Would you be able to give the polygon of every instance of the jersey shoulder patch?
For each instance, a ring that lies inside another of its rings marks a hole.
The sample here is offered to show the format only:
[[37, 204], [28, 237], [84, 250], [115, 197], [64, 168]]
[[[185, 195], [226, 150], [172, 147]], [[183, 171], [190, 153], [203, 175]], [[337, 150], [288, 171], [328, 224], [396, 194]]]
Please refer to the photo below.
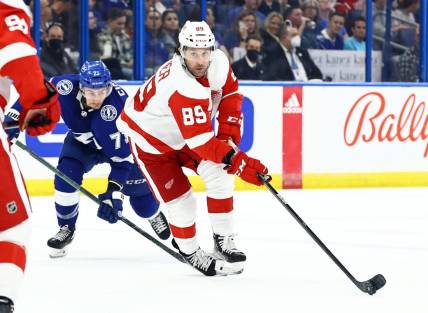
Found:
[[70, 94], [73, 89], [73, 83], [68, 79], [63, 79], [56, 83], [55, 87], [60, 95], [66, 95]]
[[52, 77], [49, 81], [55, 86], [57, 90], [60, 95], [67, 95], [71, 93], [75, 87], [75, 85], [78, 89], [78, 84], [79, 80], [78, 75], [60, 75], [62, 76], [56, 76]]
[[118, 114], [118, 112], [115, 106], [111, 105], [108, 104], [101, 107], [100, 111], [100, 115], [101, 117], [104, 121], [109, 122], [113, 121], [117, 118]]

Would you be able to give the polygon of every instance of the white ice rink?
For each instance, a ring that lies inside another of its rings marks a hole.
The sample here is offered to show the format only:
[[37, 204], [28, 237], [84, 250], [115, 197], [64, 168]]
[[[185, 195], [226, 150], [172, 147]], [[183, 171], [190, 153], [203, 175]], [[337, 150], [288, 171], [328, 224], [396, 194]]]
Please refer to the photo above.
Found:
[[[245, 251], [248, 259], [244, 272], [240, 275], [225, 277], [205, 277], [189, 267], [179, 262], [123, 223], [110, 225], [96, 217], [96, 206], [83, 195], [76, 237], [66, 258], [49, 259], [46, 240], [58, 231], [52, 197], [33, 197], [33, 235], [26, 275], [16, 307], [16, 313], [96, 313], [187, 312], [191, 313], [224, 312], [285, 312], [296, 313], [323, 312], [327, 313], [344, 312], [427, 313], [428, 306], [428, 188], [409, 189], [392, 189], [311, 190], [281, 191], [287, 201], [327, 246], [359, 281], [367, 280], [379, 273], [385, 276], [388, 284], [372, 297], [359, 291], [268, 191], [236, 192], [235, 217], [238, 247]], [[212, 250], [212, 242], [203, 193], [197, 193], [199, 206], [197, 228], [201, 246], [207, 250]], [[149, 224], [141, 220], [127, 207], [124, 212], [125, 216], [152, 234]]]

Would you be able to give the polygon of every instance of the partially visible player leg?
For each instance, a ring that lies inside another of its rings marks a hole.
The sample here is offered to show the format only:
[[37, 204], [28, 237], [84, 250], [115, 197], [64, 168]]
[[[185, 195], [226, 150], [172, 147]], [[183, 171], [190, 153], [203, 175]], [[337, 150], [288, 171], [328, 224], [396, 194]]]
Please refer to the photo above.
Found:
[[223, 169], [224, 165], [214, 163], [210, 161], [202, 161], [198, 168], [198, 173], [205, 182], [207, 191], [207, 207], [213, 231], [214, 245], [215, 255], [229, 262], [234, 264], [236, 269], [243, 269], [243, 264], [246, 260], [245, 254], [236, 248], [234, 240], [235, 237], [233, 225], [233, 201], [234, 177], [226, 173]]
[[160, 239], [165, 240], [169, 238], [171, 234], [167, 219], [164, 215], [159, 209], [159, 203], [150, 192], [148, 194], [141, 196], [130, 196], [130, 203], [136, 214], [143, 218], [148, 220], [151, 226]]
[[0, 124], [0, 159], [1, 175], [0, 202], [0, 312], [6, 312], [8, 313], [13, 311], [13, 304], [22, 279], [26, 263], [26, 254], [25, 247], [28, 243], [30, 228], [28, 218], [31, 213], [31, 209], [24, 182], [15, 158], [11, 152], [6, 133]]
[[[60, 229], [53, 237], [48, 240], [47, 244], [51, 249], [50, 256], [53, 258], [66, 256], [67, 252], [67, 246], [74, 240], [75, 227], [78, 215], [79, 200], [80, 200], [79, 192], [77, 191], [67, 183], [57, 176], [55, 176], [55, 205], [58, 222]], [[61, 158], [57, 168], [66, 175], [72, 179], [79, 185], [82, 183], [84, 171], [82, 163], [77, 160], [70, 158]]]
[[173, 245], [184, 257], [189, 264], [205, 275], [210, 276], [227, 274], [223, 260], [219, 260], [211, 256], [200, 248], [196, 238], [196, 227], [195, 223], [196, 205], [196, 200], [192, 192], [190, 182], [182, 171], [181, 166], [177, 161], [177, 156], [172, 154], [162, 156], [145, 154], [134, 145], [131, 145], [139, 166], [147, 180], [154, 194], [160, 202], [164, 203], [168, 210], [168, 218], [173, 239]]
[[16, 296], [23, 277], [26, 263], [26, 246], [29, 240], [30, 228], [29, 219], [20, 224], [4, 231], [0, 231], [0, 312], [13, 312], [13, 307]]
[[148, 220], [151, 226], [160, 239], [165, 240], [169, 238], [171, 234], [168, 223], [166, 218], [159, 208], [159, 202], [153, 195], [141, 171], [137, 165], [134, 165], [131, 170], [128, 178], [123, 189], [123, 193], [129, 197], [131, 206], [137, 215]]

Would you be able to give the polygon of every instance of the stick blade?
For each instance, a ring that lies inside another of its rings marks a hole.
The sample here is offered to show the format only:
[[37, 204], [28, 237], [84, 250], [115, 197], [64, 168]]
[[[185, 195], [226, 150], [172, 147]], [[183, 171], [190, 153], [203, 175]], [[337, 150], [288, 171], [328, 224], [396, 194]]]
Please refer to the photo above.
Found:
[[386, 281], [385, 277], [381, 274], [378, 274], [375, 276], [370, 280], [375, 289], [378, 290], [385, 286], [386, 282]]
[[371, 295], [375, 294], [377, 290], [381, 289], [386, 283], [386, 280], [382, 274], [378, 274], [374, 276], [374, 277], [367, 281], [359, 283], [358, 286], [360, 290]]

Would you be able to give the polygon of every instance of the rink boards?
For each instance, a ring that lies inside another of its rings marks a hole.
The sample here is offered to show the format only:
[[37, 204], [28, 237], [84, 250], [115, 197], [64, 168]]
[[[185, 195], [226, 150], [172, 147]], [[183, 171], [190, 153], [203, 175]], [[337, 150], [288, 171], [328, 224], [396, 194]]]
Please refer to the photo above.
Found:
[[[278, 188], [327, 188], [381, 186], [428, 186], [428, 130], [427, 85], [323, 84], [295, 84], [247, 82], [241, 84], [241, 91], [244, 95], [243, 108], [243, 133], [240, 148], [251, 155], [260, 159], [267, 165], [274, 178], [274, 185]], [[15, 149], [31, 195], [53, 194], [53, 175], [44, 167], [25, 153]], [[62, 122], [51, 134], [35, 138], [21, 135], [20, 140], [25, 141], [30, 148], [56, 166], [64, 137], [67, 130]], [[98, 166], [85, 177], [85, 186], [95, 193], [104, 191], [109, 168], [108, 166]], [[140, 84], [139, 83], [126, 82], [121, 84], [131, 96]], [[193, 174], [192, 183], [196, 190], [203, 190], [203, 183]], [[253, 189], [255, 188], [236, 179], [237, 189]]]

